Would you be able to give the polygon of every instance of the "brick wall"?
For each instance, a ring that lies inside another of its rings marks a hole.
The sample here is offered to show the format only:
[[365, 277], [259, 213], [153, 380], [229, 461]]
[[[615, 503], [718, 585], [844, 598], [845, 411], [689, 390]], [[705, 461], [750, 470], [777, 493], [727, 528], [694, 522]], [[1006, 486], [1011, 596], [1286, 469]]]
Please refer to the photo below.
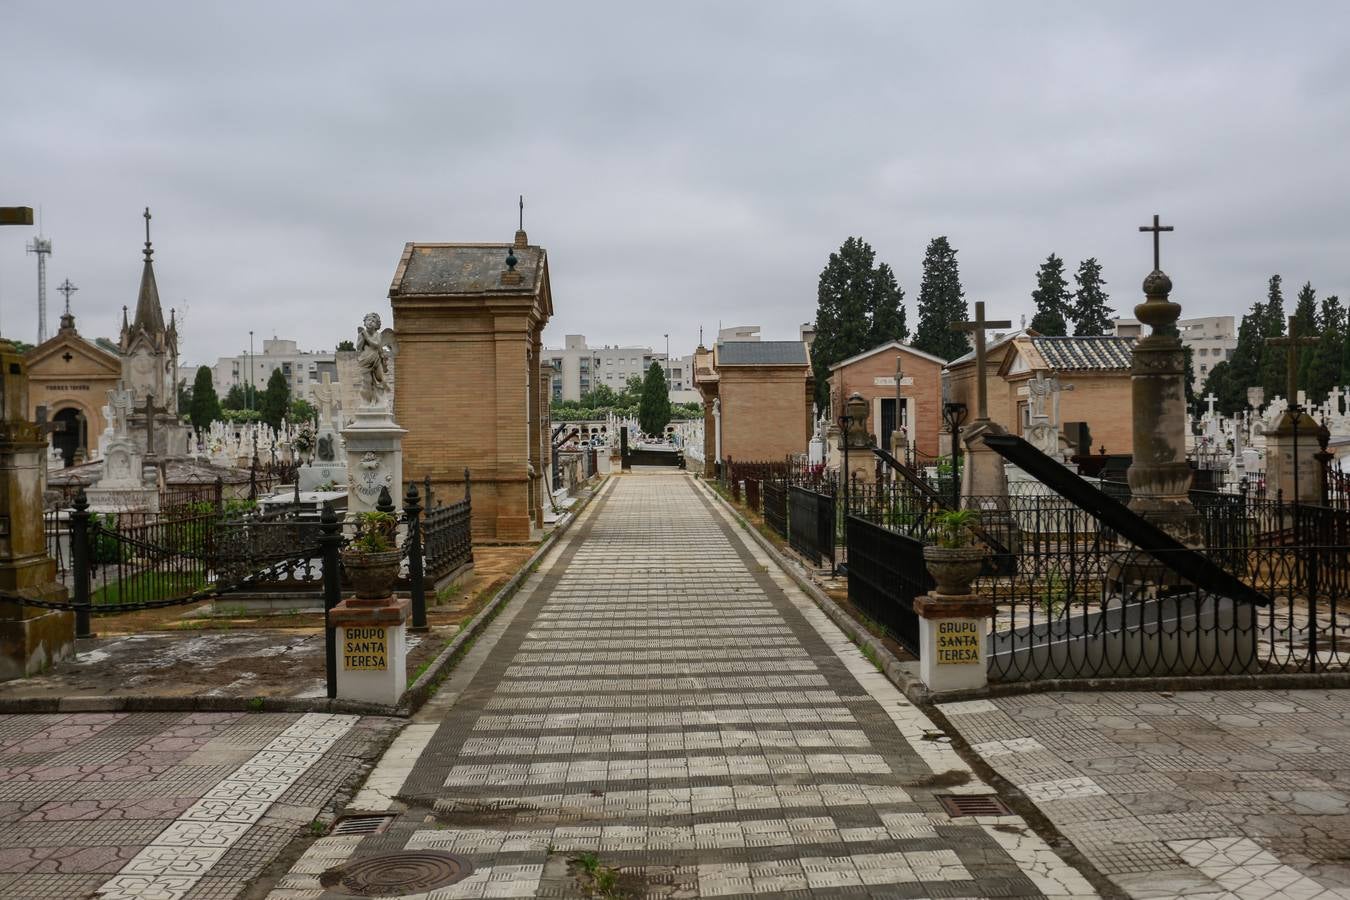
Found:
[[805, 453], [811, 432], [811, 383], [806, 369], [791, 367], [730, 366], [719, 368], [719, 390], [722, 427], [722, 456], [745, 460], [780, 459], [789, 454]]
[[913, 384], [903, 386], [902, 390], [909, 416], [909, 434], [922, 454], [935, 455], [939, 454], [939, 433], [942, 427], [941, 410], [941, 363], [901, 351], [883, 351], [836, 370], [830, 377], [831, 398], [837, 396], [841, 386], [845, 398], [856, 391], [869, 401], [869, 430], [881, 447], [880, 400], [895, 398], [895, 386], [876, 385], [875, 378], [894, 378], [897, 352], [904, 354], [904, 377], [913, 379]]

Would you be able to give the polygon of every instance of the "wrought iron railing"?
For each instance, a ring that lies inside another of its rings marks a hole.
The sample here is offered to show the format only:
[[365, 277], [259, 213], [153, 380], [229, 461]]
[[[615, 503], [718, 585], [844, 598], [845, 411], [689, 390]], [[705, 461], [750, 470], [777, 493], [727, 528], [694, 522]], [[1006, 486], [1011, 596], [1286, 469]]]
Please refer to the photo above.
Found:
[[795, 485], [788, 487], [788, 535], [790, 546], [815, 566], [820, 566], [825, 558], [829, 558], [832, 569], [835, 564], [835, 499], [832, 495], [819, 493]]
[[785, 481], [777, 480], [768, 480], [763, 483], [762, 487], [763, 509], [763, 517], [766, 524], [781, 537], [787, 538], [788, 526], [787, 486]]
[[924, 565], [922, 541], [851, 514], [846, 521], [848, 540], [848, 600], [865, 616], [911, 652], [918, 653], [919, 625], [913, 607], [914, 600], [936, 586]]

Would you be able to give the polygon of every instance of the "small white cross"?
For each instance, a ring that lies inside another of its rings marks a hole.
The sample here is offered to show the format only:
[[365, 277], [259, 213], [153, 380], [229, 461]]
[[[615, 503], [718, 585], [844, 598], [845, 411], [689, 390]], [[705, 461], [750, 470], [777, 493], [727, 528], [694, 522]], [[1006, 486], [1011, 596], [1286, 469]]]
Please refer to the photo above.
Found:
[[1211, 391], [1210, 394], [1203, 398], [1202, 399], [1208, 403], [1208, 413], [1211, 418], [1214, 414], [1214, 406], [1218, 399]]

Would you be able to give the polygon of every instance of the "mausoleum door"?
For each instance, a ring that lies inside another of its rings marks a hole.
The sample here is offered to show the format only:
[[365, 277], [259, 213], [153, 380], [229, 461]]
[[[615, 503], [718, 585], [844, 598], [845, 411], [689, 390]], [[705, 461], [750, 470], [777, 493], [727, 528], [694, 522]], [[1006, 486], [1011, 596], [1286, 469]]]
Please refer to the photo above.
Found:
[[[896, 398], [881, 398], [881, 414], [880, 418], [881, 430], [879, 447], [889, 448], [891, 444], [891, 436], [897, 426], [896, 419]], [[908, 425], [908, 398], [902, 398], [901, 401], [899, 425], [903, 427]]]
[[76, 450], [83, 447], [82, 441], [85, 430], [83, 416], [79, 409], [68, 408], [56, 412], [53, 419], [53, 423], [63, 426], [53, 433], [54, 446], [59, 450], [63, 457], [65, 466], [73, 465]]

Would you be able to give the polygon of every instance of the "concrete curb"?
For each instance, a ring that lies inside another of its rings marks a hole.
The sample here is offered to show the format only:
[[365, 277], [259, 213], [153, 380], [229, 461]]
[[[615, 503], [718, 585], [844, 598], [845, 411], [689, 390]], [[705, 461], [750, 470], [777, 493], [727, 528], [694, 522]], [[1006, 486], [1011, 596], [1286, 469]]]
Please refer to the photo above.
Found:
[[927, 688], [916, 678], [903, 671], [902, 664], [882, 643], [843, 610], [806, 575], [800, 562], [785, 555], [770, 541], [732, 504], [700, 479], [699, 486], [731, 513], [749, 535], [843, 632], [856, 645], [867, 648], [873, 652], [887, 678], [916, 706], [922, 706], [932, 702]]
[[459, 632], [401, 697], [398, 707], [348, 700], [323, 698], [265, 697], [163, 696], [150, 695], [128, 696], [0, 698], [0, 714], [24, 714], [106, 712], [276, 712], [348, 714], [370, 716], [410, 717], [427, 700], [458, 657], [492, 620], [516, 592], [546, 553], [550, 551], [607, 483], [603, 479], [590, 494], [575, 506], [569, 519], [550, 533], [517, 572], [474, 617], [462, 626]]

